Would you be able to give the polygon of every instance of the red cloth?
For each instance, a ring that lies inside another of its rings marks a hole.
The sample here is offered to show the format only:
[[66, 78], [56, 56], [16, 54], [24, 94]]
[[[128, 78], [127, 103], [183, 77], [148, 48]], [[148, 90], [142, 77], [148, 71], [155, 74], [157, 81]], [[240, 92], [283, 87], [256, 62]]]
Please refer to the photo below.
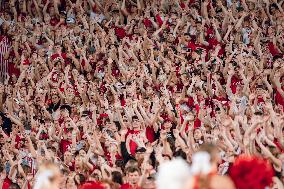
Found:
[[62, 139], [60, 143], [60, 150], [62, 154], [63, 152], [63, 154], [67, 151], [70, 146], [71, 146], [72, 142], [68, 141], [69, 140]]
[[123, 95], [120, 96], [120, 101], [122, 107], [123, 105], [123, 108], [126, 104], [126, 103], [125, 99]]
[[150, 143], [151, 143], [155, 141], [155, 133], [153, 127], [146, 127], [146, 137]]
[[201, 122], [197, 117], [194, 122], [194, 129], [202, 127], [201, 126]]
[[269, 42], [268, 45], [269, 52], [270, 52], [272, 56], [275, 56], [280, 54], [280, 53], [276, 48], [272, 42]]
[[276, 140], [275, 138], [273, 142], [281, 152], [284, 153], [284, 147], [283, 149], [280, 143], [277, 139]]
[[[138, 146], [135, 141], [131, 140], [130, 140], [128, 145], [129, 145], [130, 150], [130, 154], [133, 155], [135, 155], [136, 151], [136, 150], [138, 147]], [[128, 137], [128, 135], [137, 134], [141, 133], [139, 132], [141, 131], [129, 130], [128, 129], [128, 134], [127, 132], [126, 137]]]
[[220, 102], [222, 102], [220, 103], [224, 105], [222, 106], [229, 106], [229, 100], [225, 97], [220, 97], [217, 96], [213, 98], [217, 100]]
[[105, 189], [105, 187], [101, 184], [103, 183], [95, 182], [87, 182], [82, 185], [77, 188], [79, 189]]
[[31, 62], [27, 59], [26, 59], [21, 63], [24, 65], [29, 65], [30, 63]]
[[53, 60], [57, 59], [55, 58], [60, 58], [60, 57], [64, 59], [64, 61], [67, 57], [66, 53], [62, 53], [60, 54], [56, 53], [52, 55], [51, 58]]
[[151, 27], [152, 26], [152, 22], [147, 18], [145, 18], [143, 22], [146, 28], [147, 27]]
[[156, 15], [156, 21], [157, 21], [159, 26], [161, 27], [163, 23], [163, 21], [161, 17], [159, 16], [161, 15]]
[[15, 75], [18, 77], [20, 74], [20, 70], [17, 68], [16, 68], [14, 63], [9, 62], [8, 67], [8, 72], [10, 76], [14, 74]]
[[96, 12], [96, 4], [94, 4], [94, 6], [92, 8], [93, 12]]
[[104, 117], [108, 117], [108, 114], [100, 114], [98, 118], [97, 119], [97, 123], [100, 127], [101, 126], [104, 124], [103, 119]]
[[126, 36], [126, 32], [124, 28], [116, 27], [115, 28], [115, 32], [116, 36], [120, 39], [122, 39]]
[[180, 6], [183, 10], [185, 7], [185, 3], [184, 2], [180, 2]]
[[20, 144], [22, 140], [19, 135], [16, 135], [15, 140], [15, 148], [19, 149], [20, 148]]
[[194, 101], [193, 97], [189, 97], [187, 102], [187, 106], [191, 107], [194, 106]]
[[[282, 105], [283, 109], [284, 112], [284, 99], [281, 95], [277, 89], [276, 88], [275, 101], [278, 106], [278, 104]], [[284, 88], [282, 85], [282, 90], [284, 90]]]
[[3, 182], [2, 189], [9, 189], [10, 186], [12, 182], [8, 177], [6, 177]]
[[117, 77], [119, 77], [120, 73], [120, 72], [119, 68], [115, 66], [115, 67], [112, 68], [112, 76]]
[[[111, 158], [111, 154], [107, 151], [106, 150], [105, 148], [104, 153], [104, 154], [108, 162], [110, 167], [114, 167], [112, 166], [116, 163], [114, 162], [113, 162]], [[115, 155], [115, 160], [123, 160], [123, 159], [118, 153], [116, 154]]]
[[54, 17], [50, 19], [50, 25], [52, 26], [56, 26], [58, 24], [60, 20]]
[[127, 183], [122, 185], [121, 185], [120, 189], [143, 189], [141, 187], [135, 186], [137, 187], [133, 187], [129, 184]]
[[86, 63], [84, 59], [81, 61], [82, 68], [83, 67], [85, 67]]
[[191, 51], [195, 51], [196, 50], [196, 46], [194, 42], [195, 41], [190, 40], [192, 41], [189, 41], [187, 46], [190, 50], [191, 48]]
[[231, 88], [233, 94], [237, 93], [236, 92], [237, 87], [240, 83], [241, 85], [241, 80], [235, 76], [233, 76], [231, 80], [231, 84], [230, 88]]

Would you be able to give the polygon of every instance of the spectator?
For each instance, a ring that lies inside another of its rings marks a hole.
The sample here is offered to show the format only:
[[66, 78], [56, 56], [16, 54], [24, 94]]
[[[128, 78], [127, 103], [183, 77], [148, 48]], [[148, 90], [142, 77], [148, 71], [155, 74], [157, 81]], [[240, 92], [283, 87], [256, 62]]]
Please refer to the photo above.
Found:
[[280, 187], [284, 180], [284, 132], [283, 128], [284, 94], [283, 82], [284, 24], [284, 4], [282, 0], [236, 1], [150, 0], [41, 0], [6, 0], [1, 3], [0, 24], [0, 38], [4, 38], [10, 46], [1, 58], [8, 67], [8, 73], [0, 73], [6, 77], [4, 82], [0, 84], [0, 147], [2, 188], [8, 188], [13, 182], [24, 188], [33, 188], [36, 183], [36, 177], [43, 162], [52, 162], [61, 170], [62, 178], [60, 188], [73, 188], [80, 187], [90, 182], [105, 187], [140, 188], [155, 187], [155, 175], [160, 165], [169, 160], [180, 157], [185, 159], [190, 166], [193, 162], [193, 156], [204, 143], [214, 143], [220, 151], [221, 162], [214, 162], [218, 175], [226, 175], [236, 158], [242, 154], [249, 154], [266, 157], [275, 171], [274, 184]]

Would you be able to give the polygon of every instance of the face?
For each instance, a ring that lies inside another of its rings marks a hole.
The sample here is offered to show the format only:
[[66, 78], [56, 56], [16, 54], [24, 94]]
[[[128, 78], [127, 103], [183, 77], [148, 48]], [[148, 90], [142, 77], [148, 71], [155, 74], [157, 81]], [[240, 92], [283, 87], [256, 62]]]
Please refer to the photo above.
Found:
[[146, 91], [148, 95], [153, 93], [153, 91], [152, 87], [147, 87], [147, 91]]
[[130, 128], [131, 125], [127, 117], [125, 115], [123, 118], [123, 122], [127, 128]]
[[137, 171], [133, 173], [128, 173], [128, 180], [130, 184], [134, 185], [138, 183], [140, 177], [138, 172]]
[[74, 96], [74, 90], [72, 88], [68, 88], [66, 91], [66, 95], [70, 98], [73, 98]]
[[80, 150], [79, 153], [79, 154], [81, 157], [85, 157], [86, 156], [86, 152], [84, 150]]
[[51, 99], [54, 104], [57, 104], [59, 101], [59, 97], [57, 95], [53, 95]]
[[134, 129], [139, 129], [140, 127], [140, 123], [138, 119], [134, 119], [132, 125]]
[[243, 90], [243, 86], [241, 85], [237, 85], [236, 93], [237, 92], [239, 95]]
[[60, 112], [61, 116], [65, 118], [69, 116], [69, 111], [66, 109], [62, 109]]
[[260, 88], [256, 88], [256, 94], [258, 95], [262, 95], [263, 93], [262, 89]]
[[79, 169], [82, 168], [82, 164], [83, 162], [81, 157], [80, 156], [76, 156], [75, 161], [75, 169]]
[[202, 136], [201, 130], [200, 129], [196, 129], [194, 132], [194, 139], [196, 140], [200, 140]]
[[22, 120], [26, 118], [26, 115], [24, 111], [20, 111], [19, 114], [19, 118]]
[[67, 152], [64, 153], [64, 161], [69, 162], [72, 160], [72, 154], [71, 153], [67, 151]]
[[171, 122], [167, 122], [164, 124], [164, 128], [167, 129], [171, 129], [172, 125], [172, 123]]
[[73, 178], [73, 176], [72, 178], [71, 176], [67, 178], [66, 184], [66, 188], [75, 189], [77, 188], [75, 184], [75, 182]]

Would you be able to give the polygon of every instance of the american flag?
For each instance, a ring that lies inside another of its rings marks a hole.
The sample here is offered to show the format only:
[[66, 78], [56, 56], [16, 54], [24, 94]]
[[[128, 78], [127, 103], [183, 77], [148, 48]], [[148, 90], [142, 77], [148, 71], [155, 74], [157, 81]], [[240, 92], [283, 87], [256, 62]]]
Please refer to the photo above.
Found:
[[9, 51], [10, 45], [8, 38], [5, 36], [0, 36], [0, 82], [4, 82], [5, 78], [6, 80], [6, 75], [8, 72], [8, 59], [4, 59], [5, 54]]

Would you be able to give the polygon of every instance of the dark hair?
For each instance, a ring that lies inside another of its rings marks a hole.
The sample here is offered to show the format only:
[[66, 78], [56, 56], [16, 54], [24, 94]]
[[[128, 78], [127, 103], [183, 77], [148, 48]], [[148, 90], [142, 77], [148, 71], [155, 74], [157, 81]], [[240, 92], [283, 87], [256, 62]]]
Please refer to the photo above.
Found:
[[4, 169], [4, 168], [3, 164], [0, 164], [0, 172], [2, 173]]
[[256, 115], [262, 116], [264, 114], [262, 112], [258, 111], [253, 114]]
[[[76, 175], [75, 175], [74, 179], [75, 183], [77, 186], [83, 184], [86, 180], [85, 176], [82, 174], [78, 174]], [[76, 176], [79, 176], [79, 179], [76, 178]]]
[[132, 121], [138, 119], [138, 116], [134, 115], [133, 117], [132, 115]]
[[57, 151], [55, 147], [53, 146], [48, 146], [47, 149], [49, 149], [54, 152], [56, 152]]
[[112, 178], [112, 181], [121, 185], [123, 182], [122, 178], [122, 174], [121, 173], [117, 171], [113, 171], [111, 174]]
[[273, 62], [277, 60], [282, 58], [283, 56], [279, 54], [278, 53], [277, 55], [273, 56], [273, 60], [272, 58]]
[[131, 166], [127, 168], [125, 172], [126, 172], [126, 174], [137, 172], [140, 174], [141, 174], [141, 172], [139, 168], [137, 167]]
[[135, 152], [138, 153], [142, 153], [146, 152], [146, 149], [143, 147], [140, 147], [136, 148]]
[[119, 160], [119, 159], [115, 161], [115, 164], [116, 166], [124, 169], [124, 165], [125, 165], [123, 160]]
[[16, 183], [11, 183], [9, 187], [9, 189], [20, 189], [20, 186]]
[[187, 159], [187, 155], [186, 154], [183, 150], [179, 149], [179, 150], [174, 152], [173, 155], [175, 157], [180, 157], [185, 160]]
[[69, 114], [71, 114], [71, 107], [69, 105], [65, 104], [61, 106], [60, 109], [60, 110], [64, 110], [64, 109], [68, 110]]

